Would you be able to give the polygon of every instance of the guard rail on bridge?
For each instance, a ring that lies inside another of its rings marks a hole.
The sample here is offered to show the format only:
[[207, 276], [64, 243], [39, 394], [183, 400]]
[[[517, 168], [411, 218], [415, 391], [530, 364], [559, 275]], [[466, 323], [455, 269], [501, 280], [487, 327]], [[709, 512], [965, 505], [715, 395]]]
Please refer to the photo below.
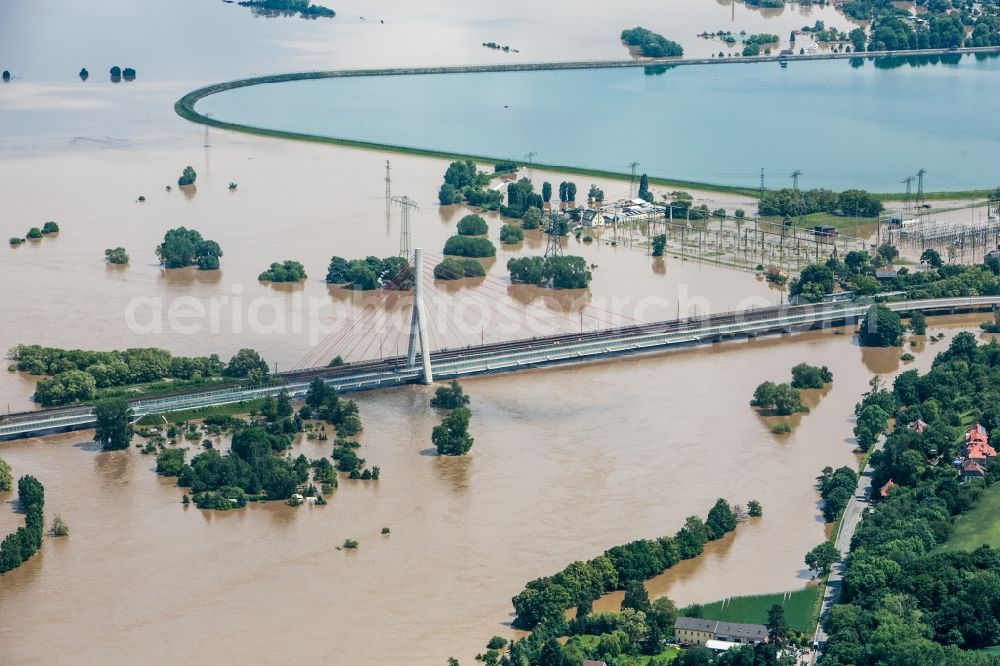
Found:
[[[822, 327], [853, 324], [863, 318], [870, 305], [850, 303], [789, 306], [734, 312], [694, 319], [669, 321], [587, 333], [557, 335], [454, 350], [441, 350], [431, 355], [435, 376], [448, 379], [478, 374], [499, 372], [715, 342], [730, 338], [797, 332]], [[418, 381], [421, 376], [421, 367], [405, 368], [403, 358], [392, 358], [381, 362], [360, 364], [355, 372], [349, 365], [333, 369], [286, 375], [284, 384], [253, 388], [241, 387], [131, 400], [130, 405], [136, 418], [152, 414], [237, 403], [287, 392], [293, 397], [304, 397], [312, 378], [319, 377], [342, 393], [400, 385]], [[78, 429], [94, 425], [92, 408], [81, 406], [25, 413], [0, 419], [0, 440]], [[931, 314], [994, 310], [1000, 306], [1000, 296], [938, 299], [887, 303], [887, 307], [896, 312], [922, 311]]]

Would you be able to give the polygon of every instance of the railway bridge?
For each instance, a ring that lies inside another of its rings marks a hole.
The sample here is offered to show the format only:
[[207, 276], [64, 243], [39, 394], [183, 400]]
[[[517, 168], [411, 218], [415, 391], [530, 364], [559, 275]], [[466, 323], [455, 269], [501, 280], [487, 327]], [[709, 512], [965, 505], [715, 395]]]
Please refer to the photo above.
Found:
[[[870, 303], [829, 303], [809, 305], [785, 305], [634, 325], [588, 332], [561, 334], [430, 352], [421, 320], [420, 281], [418, 277], [408, 355], [276, 374], [268, 386], [235, 386], [213, 390], [194, 390], [130, 400], [134, 417], [243, 402], [287, 392], [294, 398], [304, 396], [311, 382], [318, 377], [340, 392], [354, 392], [491, 373], [509, 372], [552, 365], [591, 361], [766, 335], [791, 334], [817, 329], [856, 325], [870, 309]], [[0, 417], [0, 440], [40, 435], [94, 426], [94, 416], [91, 407], [83, 405], [26, 412]], [[1000, 307], [1000, 296], [900, 301], [886, 304], [889, 309], [902, 313], [922, 312], [928, 315], [991, 311]], [[415, 362], [419, 350], [421, 363]]]

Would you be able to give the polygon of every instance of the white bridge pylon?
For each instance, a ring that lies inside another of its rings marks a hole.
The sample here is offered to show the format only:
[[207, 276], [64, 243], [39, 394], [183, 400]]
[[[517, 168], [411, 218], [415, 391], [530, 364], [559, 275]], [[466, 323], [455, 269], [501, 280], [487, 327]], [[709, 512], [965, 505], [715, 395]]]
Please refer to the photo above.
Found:
[[426, 323], [426, 317], [423, 301], [422, 248], [416, 248], [413, 252], [413, 263], [414, 295], [407, 353], [407, 368], [415, 368], [416, 360], [417, 344], [419, 343], [422, 366], [422, 384], [433, 384], [433, 376]]

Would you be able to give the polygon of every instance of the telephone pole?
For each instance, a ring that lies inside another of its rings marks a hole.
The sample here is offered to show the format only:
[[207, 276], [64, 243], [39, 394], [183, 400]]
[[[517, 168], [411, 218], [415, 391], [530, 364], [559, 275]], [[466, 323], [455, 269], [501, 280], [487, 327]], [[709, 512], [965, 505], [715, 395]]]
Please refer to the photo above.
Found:
[[410, 213], [411, 209], [419, 209], [415, 201], [404, 195], [401, 197], [395, 196], [391, 197], [392, 201], [401, 207], [400, 244], [399, 256], [409, 259], [411, 252], [411, 232]]

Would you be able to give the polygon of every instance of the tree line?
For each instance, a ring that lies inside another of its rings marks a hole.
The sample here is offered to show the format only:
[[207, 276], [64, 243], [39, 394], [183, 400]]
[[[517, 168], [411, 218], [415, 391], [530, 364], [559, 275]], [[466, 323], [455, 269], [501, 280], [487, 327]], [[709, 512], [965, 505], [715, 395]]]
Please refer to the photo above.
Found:
[[413, 289], [413, 272], [406, 258], [395, 256], [381, 258], [370, 256], [364, 259], [348, 260], [338, 256], [332, 256], [325, 279], [328, 284], [334, 284], [357, 290], [372, 290], [380, 288], [396, 291], [407, 291]]
[[6, 536], [0, 544], [0, 574], [16, 568], [29, 559], [41, 547], [44, 530], [44, 487], [34, 476], [24, 475], [18, 481], [18, 500], [26, 515], [25, 525]]
[[586, 562], [576, 561], [557, 574], [529, 582], [523, 591], [512, 599], [515, 613], [514, 626], [521, 629], [533, 629], [541, 623], [561, 624], [565, 610], [580, 604], [586, 604], [611, 591], [625, 589], [627, 583], [648, 579], [660, 574], [679, 562], [699, 555], [708, 541], [716, 540], [735, 529], [737, 522], [736, 512], [725, 500], [719, 499], [709, 512], [705, 521], [696, 516], [688, 516], [683, 527], [672, 537], [661, 537], [655, 540], [642, 539], [608, 549], [601, 555]]
[[248, 380], [252, 384], [262, 384], [269, 374], [268, 364], [253, 349], [241, 349], [226, 364], [215, 354], [205, 357], [185, 357], [173, 356], [166, 350], [155, 348], [135, 348], [109, 352], [78, 350], [67, 350], [36, 345], [17, 345], [8, 353], [18, 370], [47, 377], [37, 383], [33, 399], [46, 407], [90, 400], [99, 395], [97, 390], [158, 381], [167, 379], [193, 381], [209, 378], [225, 377]]
[[858, 217], [875, 217], [884, 210], [883, 204], [873, 195], [863, 190], [853, 189], [846, 190], [838, 194], [830, 190], [820, 188], [803, 191], [790, 188], [763, 191], [758, 202], [758, 212], [760, 216], [771, 216], [792, 217], [820, 212], [833, 213], [838, 212], [844, 215], [852, 215]]
[[568, 256], [530, 257], [516, 257], [508, 260], [507, 266], [511, 279], [516, 282], [540, 286], [550, 286], [555, 289], [581, 289], [588, 288], [592, 275], [583, 257]]
[[641, 27], [622, 30], [620, 37], [623, 42], [629, 46], [636, 47], [643, 56], [656, 58], [663, 57], [683, 57], [683, 47], [676, 42], [667, 39], [662, 35]]

